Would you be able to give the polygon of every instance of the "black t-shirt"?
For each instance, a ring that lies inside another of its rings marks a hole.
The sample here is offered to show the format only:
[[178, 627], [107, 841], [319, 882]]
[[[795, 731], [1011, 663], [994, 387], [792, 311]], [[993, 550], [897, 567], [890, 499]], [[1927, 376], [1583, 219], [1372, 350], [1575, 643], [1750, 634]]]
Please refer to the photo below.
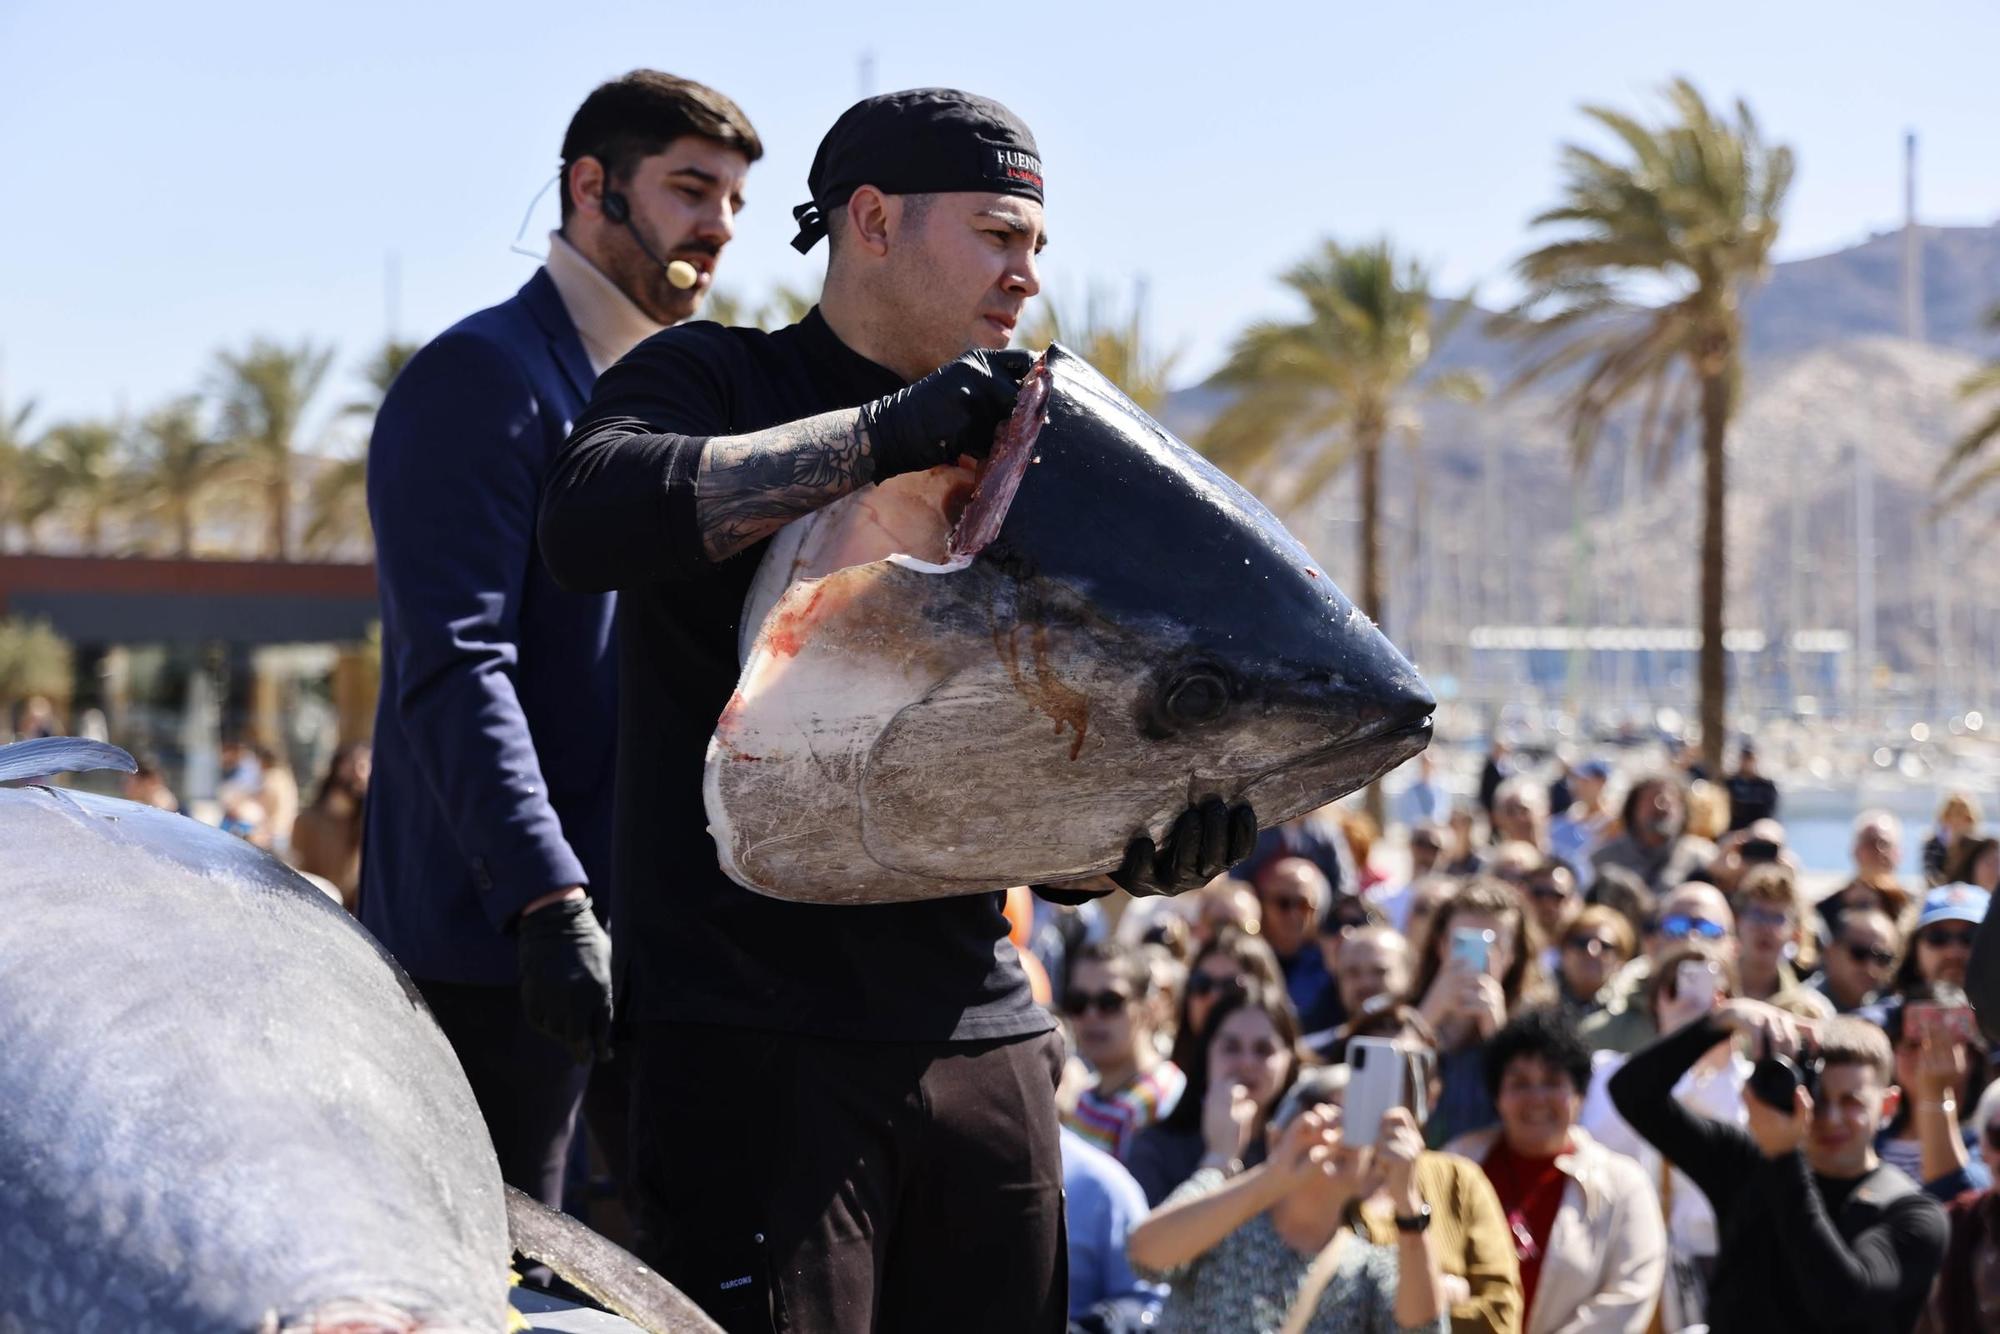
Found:
[[650, 337], [604, 374], [545, 485], [539, 525], [544, 556], [558, 581], [573, 589], [617, 589], [620, 687], [613, 918], [618, 1012], [623, 1020], [701, 1022], [865, 1040], [920, 1041], [993, 1039], [1046, 1031], [1052, 1020], [1034, 1004], [996, 893], [887, 905], [814, 905], [775, 900], [743, 889], [722, 873], [706, 821], [701, 780], [707, 741], [738, 680], [738, 618], [768, 541], [714, 564], [704, 557], [695, 519], [694, 476], [705, 438], [749, 432], [866, 402], [903, 387], [900, 377], [842, 345], [815, 309], [801, 323], [771, 334], [698, 322]]
[[1726, 778], [1725, 785], [1731, 802], [1730, 830], [1743, 828], [1759, 819], [1774, 818], [1778, 812], [1779, 798], [1775, 783], [1767, 777], [1739, 774]]

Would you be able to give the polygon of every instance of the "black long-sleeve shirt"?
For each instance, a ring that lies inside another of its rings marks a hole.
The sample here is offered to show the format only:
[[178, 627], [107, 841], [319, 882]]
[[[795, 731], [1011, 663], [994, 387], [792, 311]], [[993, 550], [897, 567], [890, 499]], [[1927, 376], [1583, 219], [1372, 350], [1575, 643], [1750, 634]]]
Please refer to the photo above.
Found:
[[1719, 1225], [1719, 1253], [1710, 1293], [1709, 1324], [1714, 1334], [1758, 1334], [1786, 1330], [1893, 1334], [1913, 1328], [1942, 1259], [1948, 1230], [1942, 1209], [1889, 1166], [1862, 1178], [1836, 1179], [1814, 1175], [1798, 1152], [1768, 1159], [1744, 1129], [1689, 1112], [1672, 1094], [1677, 1080], [1729, 1032], [1705, 1018], [1666, 1036], [1632, 1057], [1609, 1081], [1612, 1100], [1631, 1125], [1695, 1182], [1713, 1205]]
[[694, 477], [706, 438], [750, 432], [867, 402], [903, 387], [901, 378], [843, 345], [815, 309], [799, 324], [771, 334], [702, 323], [671, 328], [643, 343], [602, 376], [543, 488], [539, 531], [544, 558], [559, 584], [578, 590], [618, 589], [620, 711], [612, 920], [618, 1009], [623, 1020], [700, 1022], [864, 1040], [919, 1041], [995, 1039], [1045, 1031], [1051, 1022], [1033, 1001], [996, 894], [871, 906], [799, 904], [757, 895], [726, 878], [707, 828], [701, 780], [707, 742], [738, 678], [738, 628], [745, 597], [768, 541], [716, 563], [705, 558], [695, 516]]

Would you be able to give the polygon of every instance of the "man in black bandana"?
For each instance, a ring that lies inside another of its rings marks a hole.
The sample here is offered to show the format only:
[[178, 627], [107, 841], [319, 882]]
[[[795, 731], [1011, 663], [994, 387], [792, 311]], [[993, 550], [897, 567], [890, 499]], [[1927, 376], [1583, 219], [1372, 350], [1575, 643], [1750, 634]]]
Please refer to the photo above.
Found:
[[[818, 149], [795, 246], [832, 241], [822, 304], [797, 325], [772, 334], [694, 323], [651, 338], [602, 376], [544, 491], [540, 529], [546, 563], [566, 588], [620, 591], [620, 729], [615, 846], [616, 1013], [633, 1055], [633, 1173], [644, 1256], [731, 1330], [1061, 1330], [1066, 1309], [1062, 1174], [1053, 1092], [1063, 1054], [1046, 1013], [1034, 1005], [996, 894], [873, 906], [806, 905], [758, 896], [723, 875], [706, 824], [701, 787], [705, 745], [738, 679], [738, 622], [749, 585], [773, 532], [865, 484], [987, 450], [1033, 357], [1006, 347], [1026, 301], [1038, 291], [1036, 256], [1044, 243], [1041, 162], [1028, 128], [999, 103], [952, 90], [925, 89], [868, 99], [843, 114]], [[1164, 848], [1136, 839], [1115, 881], [1136, 893], [1196, 887], [1249, 850], [1243, 809], [1181, 820]]]

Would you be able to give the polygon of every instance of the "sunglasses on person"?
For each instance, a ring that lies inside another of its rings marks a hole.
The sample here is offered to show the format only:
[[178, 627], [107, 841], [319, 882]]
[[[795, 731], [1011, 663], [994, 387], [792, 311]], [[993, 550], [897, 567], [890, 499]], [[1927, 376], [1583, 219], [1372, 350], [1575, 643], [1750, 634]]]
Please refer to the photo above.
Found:
[[1743, 924], [1753, 924], [1775, 928], [1784, 928], [1793, 925], [1793, 916], [1788, 910], [1752, 905], [1744, 908], [1740, 916]]
[[1852, 941], [1841, 941], [1841, 947], [1855, 963], [1871, 965], [1880, 968], [1886, 968], [1895, 963], [1896, 956], [1893, 952], [1880, 947]]
[[1946, 930], [1933, 925], [1920, 935], [1919, 939], [1930, 947], [1939, 949], [1955, 947], [1965, 949], [1973, 948], [1976, 932], [1972, 926], [1966, 926], [1957, 930]]
[[1192, 997], [1203, 997], [1216, 993], [1245, 991], [1248, 985], [1242, 976], [1219, 977], [1208, 973], [1196, 972], [1189, 977], [1186, 986], [1186, 993]]
[[1713, 920], [1684, 914], [1673, 914], [1660, 919], [1658, 926], [1659, 933], [1667, 938], [1677, 940], [1695, 936], [1708, 941], [1720, 941], [1728, 935], [1728, 928], [1721, 923]]
[[1566, 938], [1563, 943], [1565, 949], [1581, 952], [1593, 958], [1618, 952], [1616, 942], [1606, 938], [1592, 935], [1581, 935]]
[[1271, 898], [1268, 905], [1271, 910], [1289, 913], [1297, 913], [1309, 911], [1312, 906], [1311, 899], [1302, 896], [1290, 895], [1279, 895]]
[[1101, 1014], [1112, 1015], [1120, 1013], [1133, 999], [1128, 994], [1115, 990], [1109, 989], [1094, 993], [1072, 993], [1065, 997], [1064, 1009], [1067, 1014], [1080, 1018], [1094, 1008]]
[[1561, 902], [1569, 899], [1569, 894], [1559, 885], [1551, 881], [1535, 881], [1528, 885], [1528, 892], [1533, 898], [1549, 902]]

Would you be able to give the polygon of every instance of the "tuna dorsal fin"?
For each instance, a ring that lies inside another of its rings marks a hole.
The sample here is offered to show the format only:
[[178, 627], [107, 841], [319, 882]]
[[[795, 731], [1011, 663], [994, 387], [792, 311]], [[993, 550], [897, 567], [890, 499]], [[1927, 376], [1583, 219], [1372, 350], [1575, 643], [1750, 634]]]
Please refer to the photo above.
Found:
[[570, 1216], [553, 1210], [510, 1185], [505, 1188], [510, 1241], [516, 1253], [544, 1265], [612, 1312], [651, 1334], [723, 1334], [722, 1329], [674, 1286], [635, 1257]]
[[133, 757], [121, 748], [85, 738], [51, 737], [0, 745], [0, 783], [64, 773], [113, 770], [129, 773], [136, 771], [137, 765]]

